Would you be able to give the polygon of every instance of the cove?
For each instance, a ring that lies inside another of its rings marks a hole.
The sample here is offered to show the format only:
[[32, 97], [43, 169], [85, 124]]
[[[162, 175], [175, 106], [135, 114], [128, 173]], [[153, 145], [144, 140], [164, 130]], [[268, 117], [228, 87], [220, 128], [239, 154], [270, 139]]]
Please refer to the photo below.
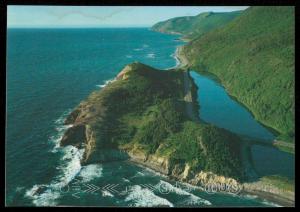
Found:
[[[224, 128], [237, 134], [261, 140], [265, 140], [271, 142], [275, 137], [269, 130], [259, 123], [247, 109], [228, 95], [226, 91], [219, 82], [209, 76], [203, 75], [194, 71], [190, 71], [190, 75], [198, 88], [197, 92], [197, 96], [200, 107], [199, 108], [199, 115], [201, 120], [215, 125], [219, 127]], [[294, 155], [279, 150], [271, 146], [253, 144], [250, 148], [251, 150], [251, 158], [255, 171], [259, 177], [271, 175], [279, 175], [284, 176], [290, 179], [294, 179], [295, 171], [294, 172], [295, 163], [295, 159]]]
[[200, 119], [204, 121], [238, 134], [262, 140], [267, 140], [272, 141], [275, 137], [271, 132], [258, 122], [248, 110], [229, 96], [224, 88], [219, 83], [212, 79], [208, 76], [205, 76], [194, 71], [190, 71], [190, 74], [198, 88], [197, 93], [199, 104], [200, 106], [199, 111]]

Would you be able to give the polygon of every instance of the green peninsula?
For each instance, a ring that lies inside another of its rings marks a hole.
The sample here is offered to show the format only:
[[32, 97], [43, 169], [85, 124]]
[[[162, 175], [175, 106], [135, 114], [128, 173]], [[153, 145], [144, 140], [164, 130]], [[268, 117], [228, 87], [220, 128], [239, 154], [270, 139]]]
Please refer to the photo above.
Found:
[[154, 25], [151, 29], [155, 31], [166, 33], [183, 35], [183, 38], [187, 40], [191, 40], [204, 34], [212, 30], [222, 26], [239, 16], [243, 12], [239, 11], [232, 12], [221, 12], [223, 13], [210, 12], [200, 13], [199, 15], [195, 16], [176, 17], [165, 21], [160, 22]]
[[[208, 124], [200, 123], [197, 112], [198, 104], [196, 100], [196, 88], [188, 73], [180, 69], [164, 70], [158, 70], [140, 63], [133, 63], [126, 66], [118, 75], [115, 81], [98, 91], [94, 92], [73, 111], [66, 120], [65, 124], [74, 125], [68, 129], [61, 141], [61, 145], [73, 145], [86, 148], [82, 162], [84, 164], [117, 160], [130, 159], [167, 175], [186, 181], [192, 180], [193, 184], [198, 184], [202, 178], [208, 179], [206, 174], [203, 178], [203, 172], [211, 173], [211, 177], [232, 183], [243, 178], [243, 171], [240, 159], [239, 137], [227, 131]], [[198, 173], [202, 173], [201, 177], [195, 177]]]

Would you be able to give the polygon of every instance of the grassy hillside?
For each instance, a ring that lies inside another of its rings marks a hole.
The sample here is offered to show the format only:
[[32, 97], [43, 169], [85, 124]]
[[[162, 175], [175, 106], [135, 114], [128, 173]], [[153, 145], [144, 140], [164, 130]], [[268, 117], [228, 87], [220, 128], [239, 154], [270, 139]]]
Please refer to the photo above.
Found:
[[207, 32], [218, 27], [222, 26], [241, 14], [241, 11], [235, 11], [233, 12], [220, 13], [208, 12], [202, 13], [196, 16], [190, 16], [173, 18], [156, 24], [152, 27], [153, 30], [166, 33], [175, 33], [184, 35], [183, 38], [192, 39], [202, 35]]
[[280, 140], [290, 141], [294, 141], [295, 103], [294, 99], [295, 71], [294, 63], [295, 57], [295, 20], [294, 7], [266, 6], [268, 7], [252, 7], [247, 9], [238, 17], [224, 26], [209, 32], [203, 36], [190, 42], [183, 50], [184, 54], [190, 62], [191, 67], [199, 71], [207, 71], [216, 75], [221, 81], [230, 94], [234, 96], [251, 110], [256, 118], [264, 124], [271, 127], [280, 133]]
[[130, 150], [137, 149], [147, 155], [158, 155], [171, 161], [177, 164], [190, 164], [193, 170], [203, 170], [212, 171], [217, 174], [228, 176], [240, 179], [242, 175], [242, 170], [239, 158], [239, 138], [232, 133], [216, 127], [191, 121], [185, 112], [184, 92], [183, 81], [183, 72], [179, 70], [160, 71], [139, 63], [134, 63], [127, 66], [117, 80], [99, 91], [93, 93], [74, 110], [66, 121], [75, 125], [68, 130], [70, 131], [79, 125], [86, 125], [92, 132], [90, 137], [94, 137], [95, 142], [86, 141], [87, 146], [92, 146], [93, 152], [89, 159], [89, 162], [96, 162], [101, 156], [101, 150], [108, 148], [118, 148]]

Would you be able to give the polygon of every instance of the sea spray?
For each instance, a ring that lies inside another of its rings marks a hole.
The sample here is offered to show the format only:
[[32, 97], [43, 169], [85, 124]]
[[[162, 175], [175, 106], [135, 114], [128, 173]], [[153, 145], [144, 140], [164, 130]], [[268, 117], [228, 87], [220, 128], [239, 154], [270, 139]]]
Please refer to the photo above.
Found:
[[188, 196], [186, 197], [188, 198], [184, 200], [185, 205], [212, 205], [210, 201], [207, 200], [197, 196], [189, 192], [184, 189], [177, 186], [174, 186], [166, 181], [160, 180], [160, 181], [156, 186], [160, 191], [163, 187], [163, 189], [165, 192], [174, 193], [178, 195]]
[[76, 176], [80, 172], [81, 168], [80, 162], [83, 156], [84, 149], [79, 149], [73, 146], [60, 147], [59, 142], [65, 131], [73, 125], [68, 125], [64, 126], [64, 122], [66, 117], [70, 114], [71, 110], [68, 110], [58, 119], [55, 122], [56, 135], [50, 137], [50, 141], [54, 142], [54, 146], [52, 152], [57, 154], [61, 154], [60, 165], [55, 169], [59, 170], [59, 174], [48, 184], [35, 185], [30, 189], [25, 192], [25, 196], [32, 200], [33, 204], [37, 206], [50, 206], [57, 205], [57, 199], [61, 196], [61, 192], [63, 188], [67, 186]]
[[72, 146], [67, 146], [60, 149], [64, 154], [61, 159], [61, 163], [57, 170], [60, 170], [60, 174], [53, 179], [49, 184], [35, 185], [30, 189], [26, 191], [25, 196], [33, 200], [33, 204], [37, 206], [50, 206], [57, 205], [57, 199], [60, 197], [63, 190], [76, 176], [80, 172], [81, 168], [80, 160], [81, 160], [83, 155], [84, 149], [78, 149]]
[[125, 200], [128, 204], [128, 206], [139, 207], [147, 207], [162, 206], [166, 206], [173, 207], [173, 204], [166, 199], [165, 199], [154, 194], [153, 192], [146, 188], [142, 188], [142, 187], [138, 185], [135, 185], [131, 187], [131, 191], [127, 197], [126, 196]]
[[103, 88], [107, 86], [109, 84], [117, 80], [115, 79], [117, 78], [115, 78], [107, 80], [103, 83], [105, 84], [95, 85], [98, 87]]
[[59, 147], [60, 147], [60, 141], [62, 138], [67, 129], [73, 126], [74, 125], [64, 125], [64, 122], [66, 118], [71, 112], [73, 110], [69, 109], [61, 115], [58, 119], [54, 121], [55, 129], [55, 130], [52, 136], [49, 137], [49, 139], [50, 143], [54, 144], [54, 147], [51, 149], [49, 150], [54, 153], [56, 153], [57, 152]]

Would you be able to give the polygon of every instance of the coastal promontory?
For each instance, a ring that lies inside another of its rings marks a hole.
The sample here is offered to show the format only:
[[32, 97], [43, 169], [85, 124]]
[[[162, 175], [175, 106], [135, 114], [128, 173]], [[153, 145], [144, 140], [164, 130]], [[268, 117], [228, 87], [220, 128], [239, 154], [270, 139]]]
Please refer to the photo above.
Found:
[[189, 181], [193, 184], [199, 184], [201, 180], [218, 180], [234, 183], [243, 178], [243, 172], [241, 167], [240, 156], [239, 137], [226, 130], [200, 122], [198, 112], [198, 104], [196, 98], [196, 88], [188, 72], [180, 69], [158, 70], [137, 62], [128, 65], [118, 74], [115, 80], [100, 90], [94, 91], [86, 100], [82, 101], [66, 119], [65, 124], [72, 124], [72, 127], [67, 130], [61, 141], [61, 145], [71, 145], [85, 149], [82, 164], [130, 159], [132, 161], [142, 164], [162, 173], [184, 181]]

